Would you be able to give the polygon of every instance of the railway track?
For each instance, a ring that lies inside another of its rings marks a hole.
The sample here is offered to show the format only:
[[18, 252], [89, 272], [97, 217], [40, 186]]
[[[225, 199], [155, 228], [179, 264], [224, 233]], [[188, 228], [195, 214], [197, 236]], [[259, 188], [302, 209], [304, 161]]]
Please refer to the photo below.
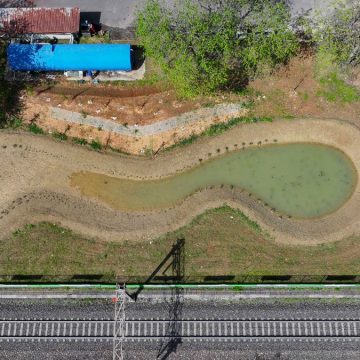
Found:
[[[334, 341], [360, 341], [360, 319], [343, 319], [337, 320], [315, 319], [188, 319], [174, 321], [163, 319], [127, 319], [124, 326], [125, 336], [125, 341], [159, 341], [174, 338], [191, 341]], [[24, 319], [1, 319], [0, 324], [0, 341], [110, 341], [114, 339], [114, 320], [104, 319], [71, 319], [67, 320], [45, 319], [32, 320]]]

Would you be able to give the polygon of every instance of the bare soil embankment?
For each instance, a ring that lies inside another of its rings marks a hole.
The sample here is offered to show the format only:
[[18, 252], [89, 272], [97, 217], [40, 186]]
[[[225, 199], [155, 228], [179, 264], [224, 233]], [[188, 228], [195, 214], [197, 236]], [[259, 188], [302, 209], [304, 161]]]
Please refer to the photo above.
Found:
[[[224, 122], [233, 117], [245, 116], [248, 111], [243, 108], [238, 111], [218, 112], [217, 108], [226, 107], [225, 101], [232, 101], [231, 96], [221, 96], [214, 98], [178, 99], [173, 90], [162, 90], [156, 87], [146, 87], [132, 88], [109, 86], [77, 86], [73, 84], [65, 84], [46, 88], [40, 88], [33, 91], [32, 95], [24, 95], [25, 103], [23, 118], [26, 124], [34, 123], [48, 133], [58, 132], [72, 138], [80, 138], [90, 142], [94, 140], [105, 146], [120, 150], [124, 152], [138, 155], [139, 154], [155, 152], [160, 148], [168, 147], [183, 139], [202, 132], [214, 124]], [[141, 129], [147, 127], [160, 127], [171, 119], [175, 121], [179, 120], [179, 125], [166, 129], [155, 134], [141, 136]], [[127, 130], [132, 129], [131, 134], [120, 133], [109, 128], [123, 128]], [[230, 105], [241, 107], [239, 97], [235, 96], [233, 101]], [[193, 118], [192, 124], [185, 126], [181, 118]], [[56, 116], [55, 113], [62, 113], [73, 114], [66, 116]], [[88, 121], [91, 119], [101, 119], [101, 121]], [[75, 117], [81, 121], [73, 121]]]

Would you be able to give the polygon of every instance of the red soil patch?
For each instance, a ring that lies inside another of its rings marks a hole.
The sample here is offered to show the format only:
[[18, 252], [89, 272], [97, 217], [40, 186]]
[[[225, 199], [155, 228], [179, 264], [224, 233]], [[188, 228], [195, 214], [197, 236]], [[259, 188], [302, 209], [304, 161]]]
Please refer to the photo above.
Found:
[[83, 113], [85, 115], [90, 115], [105, 118], [124, 125], [143, 125], [166, 119], [201, 107], [201, 101], [180, 101], [177, 99], [174, 91], [164, 91], [155, 87], [128, 88], [110, 87], [80, 86], [75, 87], [72, 83], [67, 87], [64, 86], [67, 84], [50, 88], [41, 88], [32, 96], [28, 98], [27, 105], [28, 109], [35, 108], [39, 106], [57, 106], [67, 110]]
[[256, 104], [253, 115], [260, 116], [285, 117], [289, 116], [300, 117], [309, 117], [334, 118], [348, 120], [356, 123], [360, 126], [360, 102], [354, 103], [347, 103], [329, 102], [317, 95], [321, 87], [314, 77], [314, 57], [303, 55], [295, 58], [286, 66], [275, 72], [272, 76], [262, 79], [258, 79], [250, 83], [249, 88], [257, 91], [262, 94], [255, 99]]

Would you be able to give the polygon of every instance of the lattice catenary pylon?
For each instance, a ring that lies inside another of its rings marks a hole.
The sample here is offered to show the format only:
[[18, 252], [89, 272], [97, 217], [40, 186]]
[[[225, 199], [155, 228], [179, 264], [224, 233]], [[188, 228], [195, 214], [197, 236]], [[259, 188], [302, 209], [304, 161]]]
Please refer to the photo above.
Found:
[[116, 289], [115, 304], [114, 328], [113, 351], [113, 360], [124, 360], [125, 355], [124, 354], [125, 330], [125, 326], [126, 316], [125, 312], [126, 298], [126, 288], [125, 284], [121, 285], [118, 284]]

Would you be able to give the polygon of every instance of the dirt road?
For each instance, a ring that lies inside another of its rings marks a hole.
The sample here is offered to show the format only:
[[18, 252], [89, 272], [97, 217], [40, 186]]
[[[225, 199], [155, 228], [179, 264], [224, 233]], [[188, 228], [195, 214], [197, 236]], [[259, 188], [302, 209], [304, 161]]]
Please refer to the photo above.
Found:
[[360, 130], [349, 123], [333, 120], [317, 120], [305, 119], [287, 121], [281, 120], [270, 123], [243, 124], [217, 137], [204, 138], [192, 145], [161, 154], [155, 159], [128, 157], [113, 153], [103, 154], [80, 147], [25, 133], [0, 132], [0, 161], [1, 167], [0, 182], [2, 190], [0, 198], [0, 236], [4, 236], [25, 224], [44, 220], [56, 222], [87, 235], [113, 241], [132, 240], [147, 240], [187, 224], [192, 218], [207, 209], [219, 206], [226, 203], [242, 211], [251, 218], [255, 220], [279, 242], [297, 244], [314, 244], [342, 239], [354, 233], [360, 232], [360, 187], [358, 183], [353, 196], [344, 206], [334, 213], [320, 219], [310, 220], [299, 220], [282, 217], [273, 212], [260, 201], [249, 196], [239, 189], [219, 188], [204, 189], [189, 197], [173, 208], [148, 212], [124, 212], [113, 209], [99, 201], [82, 197], [79, 191], [70, 186], [69, 177], [76, 171], [91, 171], [111, 176], [132, 179], [154, 179], [175, 174], [200, 164], [199, 159], [206, 159], [220, 153], [237, 149], [239, 144], [245, 143], [247, 147], [262, 141], [283, 143], [296, 142], [313, 142], [336, 146], [348, 154], [353, 161], [356, 169], [360, 169], [360, 155], [358, 151], [360, 136]]

